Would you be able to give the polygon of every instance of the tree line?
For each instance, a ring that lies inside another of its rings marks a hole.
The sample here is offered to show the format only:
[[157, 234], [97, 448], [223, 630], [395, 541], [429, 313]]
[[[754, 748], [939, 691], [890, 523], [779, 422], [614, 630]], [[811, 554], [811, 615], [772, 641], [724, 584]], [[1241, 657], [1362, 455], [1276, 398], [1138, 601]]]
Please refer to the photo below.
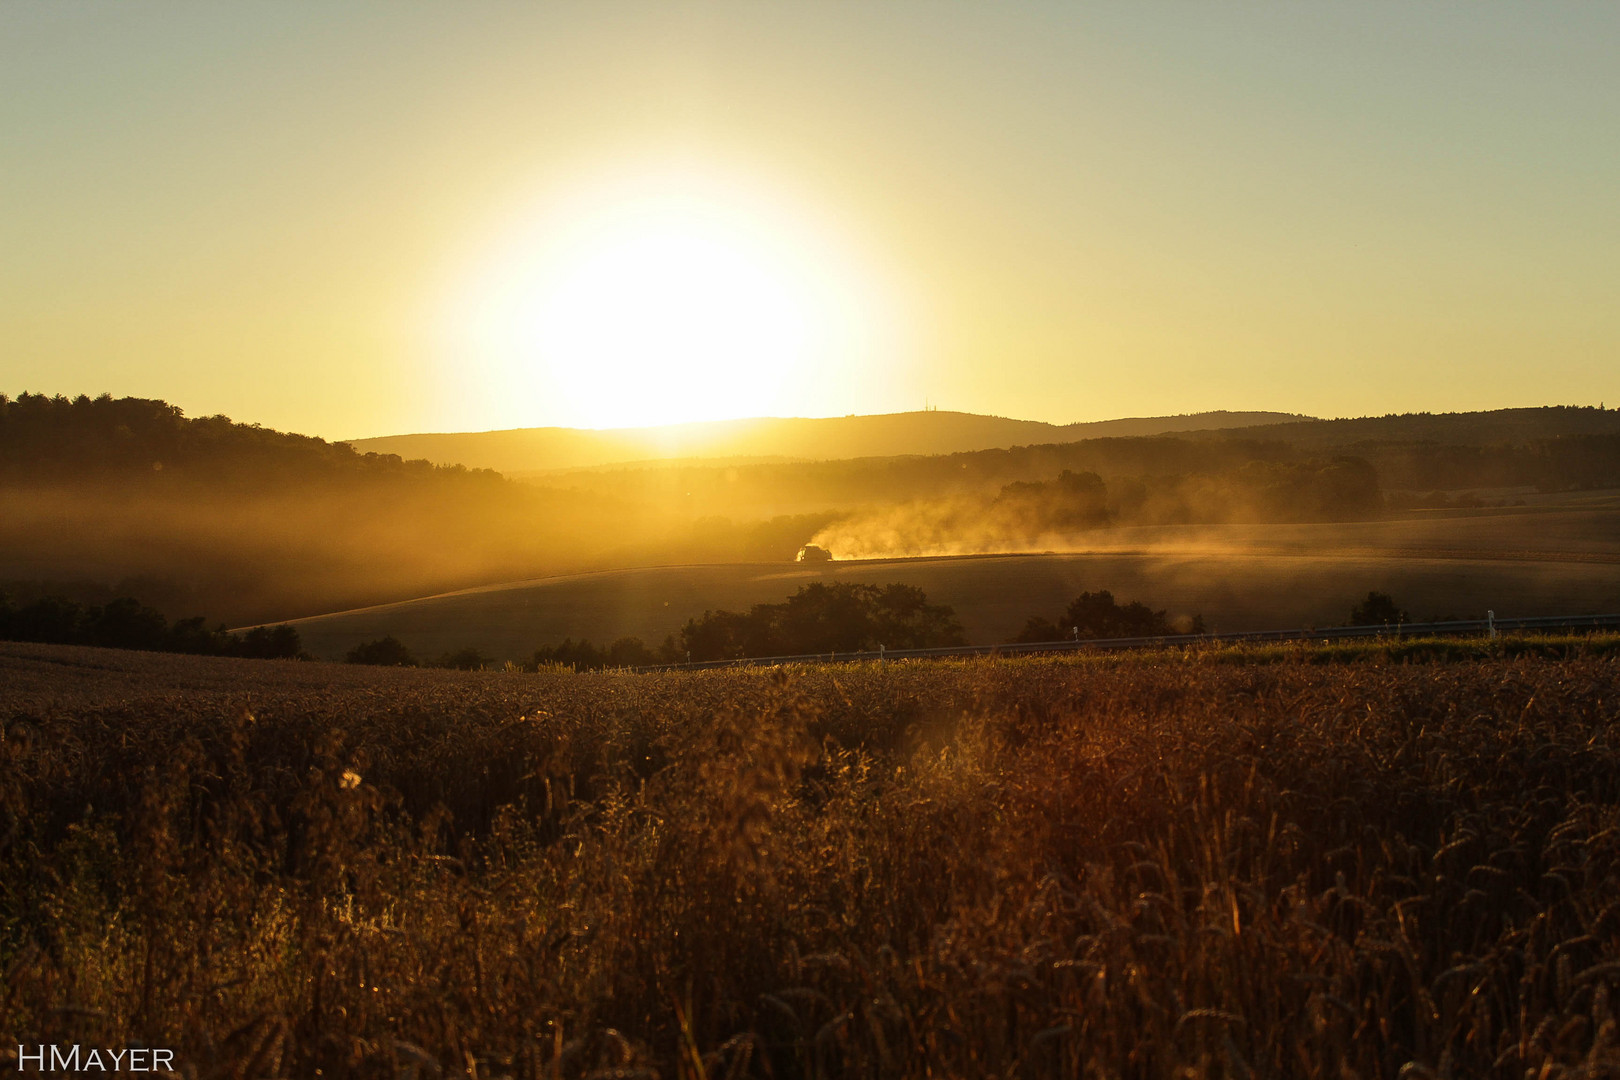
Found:
[[396, 455], [361, 454], [348, 444], [236, 422], [223, 415], [187, 418], [179, 407], [155, 399], [23, 394], [13, 398], [0, 393], [0, 481], [53, 482], [137, 477], [168, 483], [179, 477], [254, 487], [344, 476], [359, 478], [475, 477], [484, 483], [505, 483], [494, 471], [434, 465], [424, 460], [404, 461]]
[[8, 594], [0, 593], [0, 640], [265, 659], [282, 658], [306, 659], [296, 629], [288, 625], [253, 628], [237, 635], [221, 624], [209, 629], [205, 616], [198, 616], [170, 621], [159, 611], [131, 597], [119, 597], [100, 605], [82, 604], [63, 596], [44, 596], [25, 603], [14, 603]]

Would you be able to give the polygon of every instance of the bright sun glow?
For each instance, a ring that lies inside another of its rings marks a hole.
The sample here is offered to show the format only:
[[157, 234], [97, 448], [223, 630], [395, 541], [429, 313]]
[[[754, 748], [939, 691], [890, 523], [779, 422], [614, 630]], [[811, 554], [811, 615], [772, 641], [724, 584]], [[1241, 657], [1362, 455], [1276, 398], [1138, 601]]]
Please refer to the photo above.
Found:
[[588, 187], [588, 194], [550, 203], [524, 227], [507, 233], [456, 318], [462, 350], [458, 374], [476, 373], [511, 424], [560, 423], [590, 427], [613, 427], [829, 411], [826, 388], [839, 379], [870, 379], [873, 362], [894, 363], [893, 318], [880, 318], [879, 290], [857, 260], [806, 219], [742, 186], [688, 173], [659, 173]]

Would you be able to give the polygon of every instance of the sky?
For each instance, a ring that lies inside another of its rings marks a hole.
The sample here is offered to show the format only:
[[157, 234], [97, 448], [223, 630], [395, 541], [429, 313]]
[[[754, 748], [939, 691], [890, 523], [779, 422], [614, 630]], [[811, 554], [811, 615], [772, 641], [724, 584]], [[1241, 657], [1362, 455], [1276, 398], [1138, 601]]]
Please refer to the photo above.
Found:
[[0, 7], [0, 392], [132, 395], [329, 438], [547, 425], [607, 427], [757, 415], [845, 415], [936, 407], [1060, 422], [1224, 409], [1269, 409], [1334, 416], [1620, 401], [1620, 6], [1603, 3], [880, 3], [167, 3], [10, 0]]

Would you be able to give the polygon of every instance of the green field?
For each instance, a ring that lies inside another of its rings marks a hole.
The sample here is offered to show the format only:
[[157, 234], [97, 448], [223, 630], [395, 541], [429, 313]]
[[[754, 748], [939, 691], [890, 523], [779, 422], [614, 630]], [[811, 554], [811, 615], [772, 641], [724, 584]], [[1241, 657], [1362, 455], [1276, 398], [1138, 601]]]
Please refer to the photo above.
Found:
[[630, 634], [654, 644], [706, 609], [745, 609], [755, 603], [778, 601], [810, 581], [899, 582], [924, 588], [931, 600], [953, 606], [972, 643], [996, 643], [1012, 639], [1032, 614], [1053, 617], [1079, 592], [1108, 588], [1122, 601], [1135, 598], [1175, 615], [1201, 613], [1213, 632], [1342, 624], [1354, 602], [1373, 589], [1390, 593], [1419, 621], [1434, 616], [1476, 617], [1491, 609], [1500, 617], [1620, 612], [1620, 512], [1607, 497], [1576, 506], [1559, 505], [1413, 515], [1386, 521], [1331, 524], [1114, 529], [1079, 538], [1074, 552], [846, 561], [819, 570], [780, 564], [731, 564], [635, 568], [508, 583], [294, 621], [308, 650], [332, 659], [359, 643], [392, 633], [421, 656], [472, 646], [501, 661], [526, 657], [537, 647], [570, 637], [603, 643]]

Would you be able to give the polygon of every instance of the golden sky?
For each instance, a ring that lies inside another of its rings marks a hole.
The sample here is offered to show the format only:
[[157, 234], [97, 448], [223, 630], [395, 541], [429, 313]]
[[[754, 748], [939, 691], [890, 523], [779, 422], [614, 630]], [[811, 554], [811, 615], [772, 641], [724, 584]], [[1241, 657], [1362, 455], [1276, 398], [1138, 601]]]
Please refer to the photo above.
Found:
[[599, 426], [756, 414], [831, 415], [940, 407], [1062, 422], [1230, 407], [1337, 415], [1620, 400], [1620, 7], [1607, 4], [972, 4], [948, 2], [695, 4], [12, 3], [0, 5], [0, 392], [137, 395], [325, 437], [557, 424]]

